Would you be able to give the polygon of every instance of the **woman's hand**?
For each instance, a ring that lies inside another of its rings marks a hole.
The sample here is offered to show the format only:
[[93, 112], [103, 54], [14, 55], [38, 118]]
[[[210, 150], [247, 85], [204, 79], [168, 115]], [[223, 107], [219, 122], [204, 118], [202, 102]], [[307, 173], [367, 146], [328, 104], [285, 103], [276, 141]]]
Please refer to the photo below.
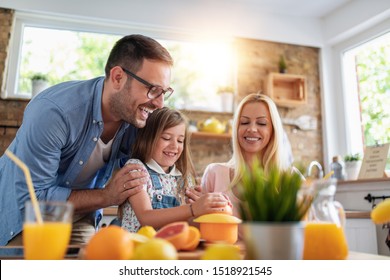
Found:
[[202, 191], [202, 187], [199, 185], [198, 185], [193, 188], [187, 188], [185, 192], [186, 198], [186, 203], [192, 203], [196, 201], [203, 195]]

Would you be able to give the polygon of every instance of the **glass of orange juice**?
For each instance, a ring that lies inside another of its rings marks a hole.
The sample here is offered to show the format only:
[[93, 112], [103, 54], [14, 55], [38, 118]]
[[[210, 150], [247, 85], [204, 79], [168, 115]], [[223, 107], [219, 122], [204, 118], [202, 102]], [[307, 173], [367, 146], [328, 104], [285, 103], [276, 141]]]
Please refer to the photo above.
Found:
[[305, 238], [303, 259], [326, 260], [334, 260], [345, 259], [348, 255], [348, 246], [343, 227], [345, 223], [345, 212], [343, 206], [338, 202], [334, 200], [334, 198], [336, 191], [337, 180], [332, 178], [314, 181], [312, 186], [315, 194], [315, 198], [308, 213], [308, 220], [305, 229]]
[[28, 201], [25, 208], [25, 219], [23, 227], [23, 235], [24, 257], [25, 259], [38, 260], [55, 260], [64, 258], [70, 238], [71, 234], [73, 210], [73, 205], [68, 202], [40, 201], [38, 203], [43, 222], [38, 222], [32, 202]]

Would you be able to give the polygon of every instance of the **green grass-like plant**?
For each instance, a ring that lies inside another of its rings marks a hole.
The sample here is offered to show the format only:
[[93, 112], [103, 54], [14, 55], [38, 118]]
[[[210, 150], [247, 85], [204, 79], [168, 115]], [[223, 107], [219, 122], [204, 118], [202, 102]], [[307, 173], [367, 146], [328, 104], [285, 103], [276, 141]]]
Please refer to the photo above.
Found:
[[345, 162], [360, 161], [361, 159], [361, 155], [358, 153], [354, 154], [351, 154], [345, 155], [344, 160]]
[[48, 81], [48, 79], [47, 75], [46, 75], [42, 73], [36, 73], [31, 76], [31, 80], [39, 80]]
[[270, 222], [290, 222], [301, 221], [303, 217], [306, 213], [310, 206], [313, 198], [308, 192], [298, 193], [303, 182], [299, 174], [289, 171], [282, 171], [275, 167], [271, 168], [267, 175], [258, 162], [254, 162], [253, 166], [244, 170], [242, 178], [238, 185], [240, 192], [241, 202], [240, 206], [241, 218], [245, 221]]

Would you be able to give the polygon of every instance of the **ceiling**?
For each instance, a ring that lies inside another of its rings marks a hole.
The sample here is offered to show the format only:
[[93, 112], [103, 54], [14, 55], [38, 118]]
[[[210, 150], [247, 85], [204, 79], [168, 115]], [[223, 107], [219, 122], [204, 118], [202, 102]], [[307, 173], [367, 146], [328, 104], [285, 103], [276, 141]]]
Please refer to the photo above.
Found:
[[346, 4], [354, 0], [232, 0], [234, 1], [260, 6], [265, 13], [282, 14], [293, 16], [298, 16], [318, 18], [322, 18], [336, 10]]

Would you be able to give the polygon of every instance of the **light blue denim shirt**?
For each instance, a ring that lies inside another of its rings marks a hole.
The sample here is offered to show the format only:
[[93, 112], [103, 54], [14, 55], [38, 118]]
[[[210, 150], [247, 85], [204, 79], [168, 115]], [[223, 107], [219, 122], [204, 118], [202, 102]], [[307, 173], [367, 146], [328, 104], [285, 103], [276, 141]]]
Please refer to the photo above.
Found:
[[[9, 148], [9, 149], [29, 167], [38, 200], [50, 200], [63, 201], [67, 200], [72, 190], [76, 188], [71, 186], [88, 160], [103, 130], [104, 123], [102, 118], [101, 105], [104, 77], [100, 77], [90, 80], [65, 82], [52, 87], [39, 94], [28, 104], [24, 113], [23, 122]], [[21, 169], [4, 154], [0, 159], [0, 245], [4, 245], [17, 234], [21, 232], [24, 216], [24, 202], [30, 199], [24, 174]], [[129, 158], [132, 146], [138, 129], [128, 123], [123, 123], [114, 140], [109, 161], [96, 175], [89, 185], [81, 189], [94, 189], [103, 188], [111, 176], [114, 168], [122, 167]], [[95, 226], [101, 218], [100, 211], [94, 212]]]

